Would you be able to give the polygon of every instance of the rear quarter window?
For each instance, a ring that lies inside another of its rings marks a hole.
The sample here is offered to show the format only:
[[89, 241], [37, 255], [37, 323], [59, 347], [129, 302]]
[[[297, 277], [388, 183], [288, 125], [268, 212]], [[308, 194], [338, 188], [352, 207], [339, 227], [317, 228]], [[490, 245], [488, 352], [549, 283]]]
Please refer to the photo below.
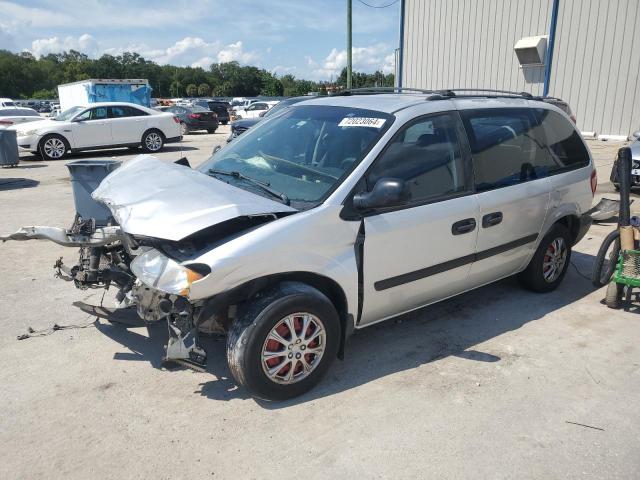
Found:
[[536, 115], [543, 128], [549, 153], [554, 163], [550, 168], [550, 174], [559, 173], [580, 168], [586, 167], [590, 161], [587, 149], [582, 139], [570, 121], [560, 114], [551, 110], [541, 109], [536, 109]]

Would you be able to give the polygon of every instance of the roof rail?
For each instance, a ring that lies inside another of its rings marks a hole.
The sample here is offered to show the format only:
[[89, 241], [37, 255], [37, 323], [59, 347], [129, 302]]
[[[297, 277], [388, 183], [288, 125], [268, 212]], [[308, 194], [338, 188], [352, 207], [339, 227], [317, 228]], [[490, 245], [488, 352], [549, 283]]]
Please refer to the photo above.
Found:
[[[517, 92], [505, 90], [489, 89], [465, 88], [460, 89], [444, 89], [435, 91], [433, 96], [428, 98], [428, 100], [434, 100], [449, 99], [455, 97], [513, 97], [520, 97], [528, 99], [534, 99], [533, 95], [527, 92]], [[462, 96], [457, 94], [465, 92], [471, 92]]]
[[346, 89], [331, 95], [335, 96], [363, 95], [385, 93], [396, 93], [400, 94], [404, 92], [413, 93], [429, 94], [436, 93], [435, 91], [422, 89], [402, 87], [362, 87], [358, 88]]

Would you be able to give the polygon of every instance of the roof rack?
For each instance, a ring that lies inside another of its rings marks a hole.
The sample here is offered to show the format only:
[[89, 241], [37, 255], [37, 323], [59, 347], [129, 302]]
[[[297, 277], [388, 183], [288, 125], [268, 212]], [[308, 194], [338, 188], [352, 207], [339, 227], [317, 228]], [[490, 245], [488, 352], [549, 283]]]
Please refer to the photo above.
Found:
[[334, 96], [364, 95], [383, 93], [396, 93], [400, 94], [404, 92], [412, 93], [431, 94], [436, 93], [435, 91], [422, 89], [402, 87], [362, 87], [358, 88], [346, 89], [331, 95]]
[[385, 93], [394, 93], [401, 94], [405, 92], [429, 95], [428, 100], [443, 100], [455, 98], [521, 98], [529, 100], [542, 100], [549, 97], [536, 96], [528, 92], [493, 89], [466, 88], [440, 89], [433, 90], [403, 87], [364, 87], [343, 90], [332, 95], [333, 96], [370, 95]]
[[[445, 89], [434, 91], [434, 96], [427, 98], [430, 100], [449, 99], [455, 97], [509, 97], [507, 98], [516, 97], [520, 97], [528, 99], [536, 98], [533, 95], [527, 92], [517, 92], [505, 90], [489, 89], [465, 88], [461, 89]], [[458, 93], [473, 92], [468, 94], [460, 95]]]

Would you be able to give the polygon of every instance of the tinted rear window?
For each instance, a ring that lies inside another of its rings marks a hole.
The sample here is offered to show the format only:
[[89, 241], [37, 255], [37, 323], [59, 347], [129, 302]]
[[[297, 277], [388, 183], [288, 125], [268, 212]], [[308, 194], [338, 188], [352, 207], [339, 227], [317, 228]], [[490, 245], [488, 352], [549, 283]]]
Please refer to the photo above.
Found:
[[532, 112], [528, 109], [514, 108], [510, 109], [489, 109], [461, 111], [467, 131], [472, 151], [476, 189], [482, 191], [509, 186], [547, 176], [552, 165], [544, 144], [544, 136]]
[[536, 114], [543, 128], [550, 155], [553, 161], [553, 165], [550, 169], [550, 174], [586, 167], [589, 163], [589, 155], [586, 147], [581, 137], [574, 127], [572, 123], [560, 114], [551, 110], [541, 109], [537, 109]]

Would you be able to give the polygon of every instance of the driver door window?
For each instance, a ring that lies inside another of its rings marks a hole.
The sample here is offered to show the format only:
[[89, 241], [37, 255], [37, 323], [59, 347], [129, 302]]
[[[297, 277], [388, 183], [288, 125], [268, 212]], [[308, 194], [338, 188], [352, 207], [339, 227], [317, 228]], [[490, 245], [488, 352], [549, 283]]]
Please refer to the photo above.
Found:
[[467, 178], [463, 153], [460, 142], [461, 134], [461, 124], [456, 114], [445, 113], [422, 118], [401, 130], [373, 166], [367, 176], [368, 191], [372, 189], [376, 182], [382, 178], [395, 178], [404, 180], [411, 195], [410, 202], [416, 204], [434, 201], [466, 192], [471, 189]]

